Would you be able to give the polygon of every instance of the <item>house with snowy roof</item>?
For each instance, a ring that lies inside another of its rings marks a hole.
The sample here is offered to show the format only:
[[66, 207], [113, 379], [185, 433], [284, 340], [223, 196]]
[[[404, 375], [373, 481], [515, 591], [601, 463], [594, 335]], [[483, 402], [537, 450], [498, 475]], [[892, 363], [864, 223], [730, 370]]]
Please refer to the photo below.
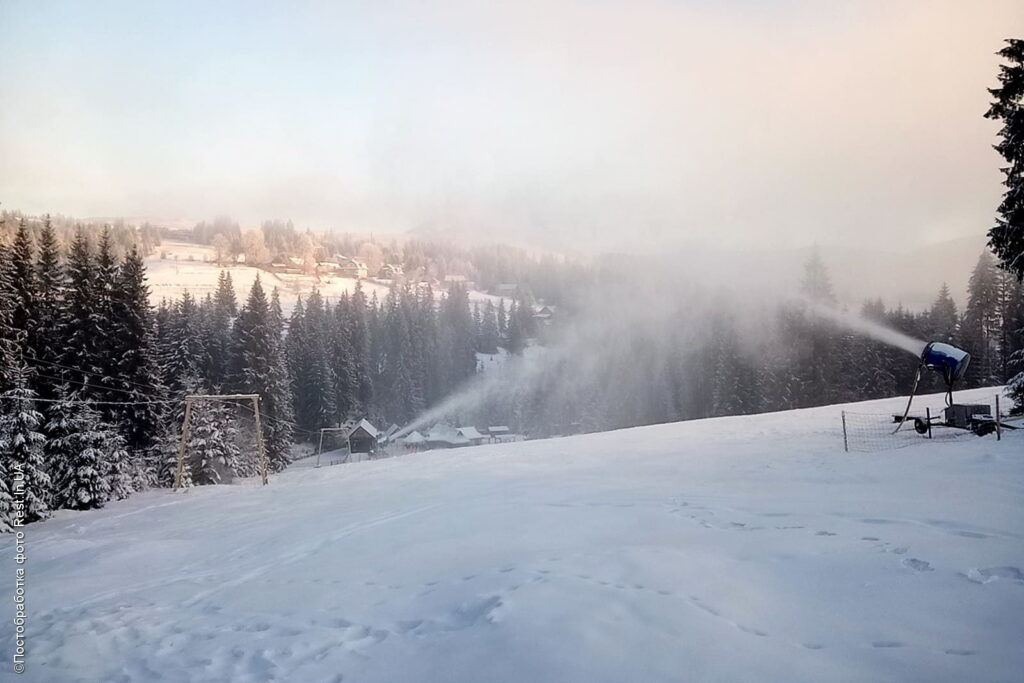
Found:
[[476, 427], [471, 426], [469, 427], [461, 427], [456, 429], [456, 432], [461, 436], [467, 439], [473, 445], [478, 445], [484, 443], [488, 437], [477, 430]]
[[348, 439], [351, 453], [372, 453], [377, 450], [378, 444], [379, 431], [365, 418], [358, 421], [351, 429], [348, 433]]
[[422, 433], [414, 430], [404, 437], [397, 440], [397, 443], [399, 443], [409, 450], [421, 450], [426, 444], [426, 439]]
[[470, 440], [459, 434], [455, 428], [445, 423], [438, 423], [431, 428], [425, 436], [426, 445], [431, 448], [450, 448], [466, 446], [470, 445]]
[[360, 261], [354, 258], [341, 255], [336, 255], [334, 258], [338, 265], [338, 271], [339, 276], [359, 279], [367, 277], [368, 271], [367, 266]]

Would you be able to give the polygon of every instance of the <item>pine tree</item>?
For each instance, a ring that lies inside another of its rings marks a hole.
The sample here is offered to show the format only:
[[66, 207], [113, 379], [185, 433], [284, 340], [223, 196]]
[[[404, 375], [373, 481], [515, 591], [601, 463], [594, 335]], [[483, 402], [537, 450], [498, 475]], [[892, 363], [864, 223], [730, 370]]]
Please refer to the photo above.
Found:
[[496, 354], [500, 340], [500, 336], [497, 311], [492, 300], [488, 300], [484, 308], [481, 319], [480, 348], [480, 352], [488, 354]]
[[134, 468], [141, 466], [147, 451], [156, 444], [164, 417], [163, 412], [155, 402], [166, 397], [161, 385], [152, 309], [149, 302], [149, 291], [145, 281], [145, 267], [140, 253], [133, 247], [120, 266], [113, 291], [110, 354], [113, 361], [110, 386], [117, 391], [118, 401], [133, 404], [118, 407], [117, 419], [123, 425], [127, 449]]
[[351, 315], [351, 326], [349, 332], [349, 338], [353, 356], [353, 366], [356, 395], [352, 410], [356, 412], [369, 412], [374, 396], [373, 378], [371, 368], [370, 337], [366, 298], [362, 290], [361, 283], [357, 282], [356, 288], [350, 301]]
[[187, 452], [192, 483], [200, 485], [215, 484], [220, 483], [226, 476], [230, 477], [238, 473], [240, 456], [235, 434], [227, 407], [222, 403], [214, 401], [196, 402], [193, 409]]
[[186, 379], [193, 377], [198, 377], [201, 369], [207, 365], [206, 352], [202, 345], [200, 312], [192, 296], [186, 291], [173, 309], [169, 311], [164, 339], [159, 350], [159, 362], [163, 383], [167, 388], [172, 398], [183, 398], [186, 394]]
[[50, 514], [51, 484], [46, 470], [43, 451], [45, 439], [39, 430], [43, 418], [34, 407], [34, 394], [28, 386], [27, 373], [23, 366], [15, 367], [13, 387], [0, 395], [0, 456], [4, 458], [12, 492], [23, 491], [24, 511], [24, 522], [30, 522], [46, 518]]
[[[120, 357], [119, 341], [117, 335], [120, 322], [117, 317], [120, 311], [115, 310], [115, 301], [119, 275], [118, 263], [114, 255], [110, 227], [106, 226], [102, 232], [95, 262], [94, 297], [97, 325], [98, 337], [95, 341], [98, 352], [97, 365], [100, 369], [98, 377], [94, 377], [92, 382], [104, 388], [97, 392], [93, 395], [97, 400], [110, 401], [121, 400], [117, 391]], [[102, 408], [101, 413], [106, 421], [113, 422], [116, 418], [112, 406]]]
[[21, 348], [26, 362], [32, 362], [38, 324], [36, 302], [37, 290], [32, 241], [25, 219], [21, 217], [12, 252], [13, 283], [15, 297], [12, 323], [21, 341]]
[[[55, 372], [53, 363], [58, 363], [60, 358], [59, 343], [61, 336], [63, 309], [62, 276], [59, 249], [50, 217], [47, 215], [44, 220], [39, 243], [39, 252], [36, 264], [35, 295], [36, 323], [34, 333], [29, 340], [32, 356], [40, 365], [40, 373], [51, 375]], [[53, 399], [56, 394], [53, 382], [37, 376], [34, 387], [40, 398]]]
[[1003, 169], [1004, 179], [1003, 184], [1007, 189], [998, 210], [999, 216], [994, 227], [989, 230], [989, 244], [1005, 268], [1011, 272], [1020, 280], [1024, 277], [1024, 39], [1007, 39], [1007, 45], [997, 53], [1008, 63], [1000, 66], [1000, 87], [988, 90], [995, 99], [985, 116], [1002, 122], [1003, 126], [999, 133], [1002, 140], [995, 148], [1008, 164]]
[[226, 381], [231, 361], [232, 327], [234, 319], [237, 314], [237, 302], [230, 273], [222, 270], [218, 278], [218, 284], [208, 316], [207, 340], [205, 346], [208, 358], [208, 368], [206, 374], [211, 386], [222, 386]]
[[999, 354], [998, 341], [1000, 321], [998, 279], [995, 263], [991, 255], [986, 251], [981, 254], [968, 283], [968, 301], [961, 327], [961, 336], [965, 348], [972, 356], [965, 381], [968, 387], [988, 386], [1000, 383], [999, 372]]
[[826, 305], [834, 305], [836, 301], [830, 277], [816, 247], [809, 256], [804, 265], [804, 274], [800, 288], [803, 295], [813, 302]]
[[257, 276], [245, 305], [241, 311], [234, 327], [234, 356], [237, 360], [236, 374], [229, 382], [241, 393], [255, 393], [261, 396], [261, 411], [264, 418], [264, 435], [269, 466], [272, 471], [282, 471], [290, 461], [291, 431], [291, 396], [289, 390], [287, 366], [282, 341], [259, 277]]
[[930, 310], [929, 315], [930, 330], [929, 339], [950, 343], [955, 339], [959, 317], [955, 303], [952, 298], [947, 284], [943, 283], [939, 293]]
[[14, 268], [11, 259], [12, 251], [0, 244], [0, 391], [5, 391], [13, 386], [15, 379], [15, 369], [21, 358], [21, 336], [14, 324], [14, 314], [17, 304], [17, 298], [14, 280]]
[[0, 534], [12, 532], [14, 523], [14, 501], [10, 487], [11, 475], [9, 471], [7, 458], [0, 454]]
[[97, 271], [85, 231], [79, 226], [71, 246], [65, 268], [66, 293], [61, 338], [62, 352], [60, 362], [65, 368], [61, 374], [66, 381], [82, 389], [78, 392], [81, 398], [93, 398], [102, 390], [102, 386], [92, 382], [94, 377], [101, 376], [104, 368], [101, 343], [105, 335], [101, 328], [98, 301]]
[[106, 448], [110, 443], [109, 429], [102, 423], [100, 415], [85, 402], [73, 398], [65, 384], [57, 392], [58, 402], [50, 405], [45, 430], [47, 438], [46, 451], [53, 475], [54, 507], [81, 510], [103, 507], [111, 495]]

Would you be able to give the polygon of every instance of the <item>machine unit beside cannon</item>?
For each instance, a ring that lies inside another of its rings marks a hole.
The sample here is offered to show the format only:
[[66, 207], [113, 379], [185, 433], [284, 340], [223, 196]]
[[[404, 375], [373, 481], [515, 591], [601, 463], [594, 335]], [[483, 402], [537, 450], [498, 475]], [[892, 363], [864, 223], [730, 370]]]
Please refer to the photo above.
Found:
[[[993, 415], [992, 406], [985, 404], [953, 404], [953, 386], [964, 374], [970, 362], [970, 355], [965, 351], [949, 344], [938, 342], [933, 342], [926, 345], [921, 355], [917, 374], [906, 410], [903, 414], [893, 414], [893, 420], [897, 431], [907, 422], [912, 422], [916, 432], [923, 435], [929, 433], [932, 427], [938, 426], [966, 430], [981, 436], [993, 433], [1000, 428], [1016, 429], [1016, 427], [1000, 423], [997, 416]], [[910, 416], [909, 411], [922, 371], [926, 368], [942, 375], [947, 387], [946, 406], [941, 416], [928, 413], [924, 416]]]

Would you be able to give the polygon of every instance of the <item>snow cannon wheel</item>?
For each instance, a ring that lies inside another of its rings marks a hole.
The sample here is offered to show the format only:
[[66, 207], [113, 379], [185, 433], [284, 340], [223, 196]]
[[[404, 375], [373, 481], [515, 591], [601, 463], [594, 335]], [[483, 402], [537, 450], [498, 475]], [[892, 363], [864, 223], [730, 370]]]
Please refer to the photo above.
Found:
[[917, 433], [921, 435], [927, 434], [929, 430], [929, 426], [925, 420], [921, 418], [914, 418], [914, 428]]

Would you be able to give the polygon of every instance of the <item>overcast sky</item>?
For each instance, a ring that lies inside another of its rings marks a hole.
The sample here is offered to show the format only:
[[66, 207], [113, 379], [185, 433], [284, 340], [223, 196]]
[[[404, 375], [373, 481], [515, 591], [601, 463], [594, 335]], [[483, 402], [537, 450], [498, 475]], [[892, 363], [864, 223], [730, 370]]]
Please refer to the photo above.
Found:
[[226, 213], [246, 223], [279, 216], [308, 227], [395, 232], [426, 225], [528, 243], [610, 248], [680, 245], [694, 240], [715, 245], [799, 246], [816, 242], [868, 245], [933, 241], [986, 231], [1001, 193], [994, 123], [982, 119], [997, 72], [1002, 38], [1024, 36], [1024, 4], [1008, 2], [660, 2], [637, 0], [478, 2], [62, 2], [0, 1], [0, 200], [6, 208], [87, 216], [145, 216], [198, 219]]

